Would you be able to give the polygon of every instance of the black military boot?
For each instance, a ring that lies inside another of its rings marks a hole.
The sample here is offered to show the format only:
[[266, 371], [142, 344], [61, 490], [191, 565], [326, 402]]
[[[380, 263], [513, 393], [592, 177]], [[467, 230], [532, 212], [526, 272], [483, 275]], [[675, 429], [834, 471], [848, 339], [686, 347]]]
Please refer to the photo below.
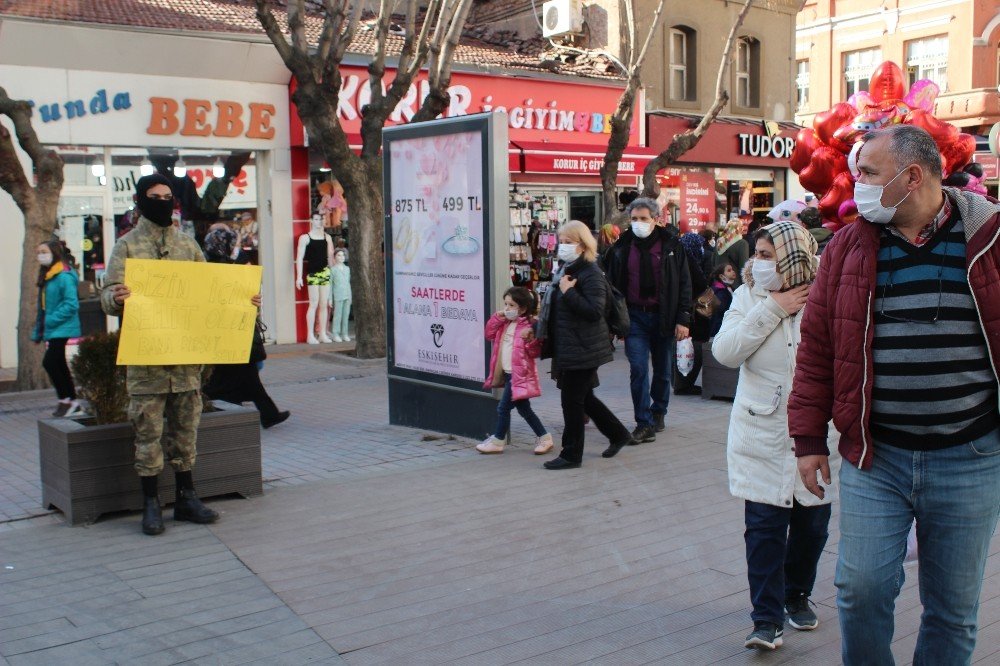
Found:
[[176, 480], [176, 497], [174, 505], [174, 521], [187, 521], [199, 524], [209, 524], [214, 522], [220, 517], [218, 513], [204, 505], [195, 493], [191, 472], [177, 472], [175, 476]]
[[165, 528], [162, 518], [162, 512], [157, 491], [157, 477], [153, 476], [141, 477], [144, 500], [142, 523], [142, 530], [145, 535], [157, 535], [163, 533]]

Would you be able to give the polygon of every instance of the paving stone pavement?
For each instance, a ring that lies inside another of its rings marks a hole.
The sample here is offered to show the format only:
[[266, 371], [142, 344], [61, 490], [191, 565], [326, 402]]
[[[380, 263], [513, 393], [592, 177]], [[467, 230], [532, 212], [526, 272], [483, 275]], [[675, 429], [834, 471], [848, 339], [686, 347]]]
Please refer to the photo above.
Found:
[[[742, 536], [742, 503], [728, 496], [724, 444], [730, 403], [673, 397], [666, 431], [654, 443], [627, 448], [611, 461], [598, 456], [606, 443], [589, 427], [583, 468], [556, 474], [541, 469], [528, 427], [515, 415], [510, 448], [501, 456], [479, 456], [472, 441], [388, 425], [384, 368], [297, 346], [273, 352], [262, 376], [279, 406], [293, 410], [292, 420], [262, 433], [266, 490], [263, 498], [215, 500], [223, 519], [209, 527], [169, 522], [166, 535], [152, 539], [138, 533], [138, 515], [113, 516], [86, 527], [68, 528], [57, 514], [39, 515], [35, 420], [51, 407], [48, 393], [0, 398], [0, 664], [339, 664], [679, 664], [838, 664], [839, 640], [832, 580], [837, 543], [836, 512], [814, 595], [821, 626], [812, 633], [788, 632], [782, 649], [768, 656], [745, 651], [741, 642], [750, 625]], [[1000, 537], [993, 540], [983, 593], [977, 663], [1000, 665]], [[894, 651], [899, 664], [910, 663], [921, 608], [915, 589], [916, 568], [907, 567], [908, 581], [897, 603]], [[620, 358], [602, 370], [598, 394], [631, 427], [627, 364]], [[535, 410], [558, 437], [561, 422], [557, 391], [547, 379]]]

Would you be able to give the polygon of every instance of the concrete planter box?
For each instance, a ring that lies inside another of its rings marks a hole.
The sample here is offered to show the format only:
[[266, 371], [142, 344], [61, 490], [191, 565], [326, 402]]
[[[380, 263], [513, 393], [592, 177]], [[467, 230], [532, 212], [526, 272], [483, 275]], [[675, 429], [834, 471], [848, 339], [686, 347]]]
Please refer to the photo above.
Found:
[[[58, 508], [72, 525], [93, 522], [103, 513], [141, 509], [143, 501], [138, 478], [134, 470], [134, 431], [130, 423], [87, 425], [88, 419], [61, 418], [39, 420], [39, 453], [43, 508]], [[198, 432], [197, 460], [193, 472], [195, 486], [200, 497], [204, 498], [235, 493], [247, 498], [263, 493], [259, 415], [255, 409], [214, 402], [215, 411], [203, 412]], [[160, 497], [165, 504], [173, 503], [175, 496], [174, 474], [168, 464], [159, 478]]]
[[702, 399], [722, 398], [733, 399], [735, 395], [739, 372], [738, 368], [730, 368], [719, 363], [711, 353], [711, 342], [703, 344], [702, 390]]

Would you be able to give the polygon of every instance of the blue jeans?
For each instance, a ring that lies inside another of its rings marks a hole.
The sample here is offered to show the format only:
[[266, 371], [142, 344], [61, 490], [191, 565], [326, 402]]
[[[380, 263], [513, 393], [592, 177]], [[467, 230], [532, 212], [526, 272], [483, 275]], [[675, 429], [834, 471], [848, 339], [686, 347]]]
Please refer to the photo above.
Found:
[[893, 664], [890, 646], [894, 630], [894, 605], [904, 578], [902, 563], [911, 522], [917, 520], [919, 589], [923, 610], [914, 656], [914, 666], [969, 664], [975, 647], [979, 601], [986, 558], [1000, 510], [1000, 429], [970, 443], [934, 451], [910, 451], [876, 443], [872, 469], [863, 471], [845, 462], [840, 473], [841, 493], [839, 558], [835, 579], [842, 636], [842, 658], [845, 666]]
[[831, 504], [805, 507], [795, 500], [791, 508], [745, 501], [745, 534], [748, 580], [753, 610], [750, 616], [754, 622], [765, 621], [782, 626], [784, 622], [784, 604], [786, 600], [811, 595], [816, 577], [818, 562], [827, 541]]
[[[660, 317], [658, 313], [651, 313], [629, 308], [630, 326], [629, 334], [625, 340], [625, 353], [630, 365], [630, 379], [631, 395], [634, 408], [634, 416], [637, 426], [653, 426], [653, 414], [666, 414], [669, 402], [675, 345], [674, 336], [660, 335]], [[650, 379], [650, 356], [652, 360], [652, 378]]]
[[518, 412], [527, 423], [537, 437], [545, 435], [547, 431], [533, 410], [528, 399], [512, 401], [512, 379], [510, 374], [505, 373], [505, 387], [497, 408], [498, 418], [497, 427], [494, 435], [496, 439], [506, 439], [509, 430], [511, 421], [510, 412], [516, 408]]

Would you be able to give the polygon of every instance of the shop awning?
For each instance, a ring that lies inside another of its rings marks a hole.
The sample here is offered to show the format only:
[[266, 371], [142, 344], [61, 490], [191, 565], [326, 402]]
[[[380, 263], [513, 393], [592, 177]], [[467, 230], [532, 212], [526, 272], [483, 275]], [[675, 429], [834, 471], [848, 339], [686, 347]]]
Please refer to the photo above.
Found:
[[[511, 173], [539, 174], [598, 175], [605, 158], [605, 146], [564, 143], [511, 141], [509, 153]], [[619, 175], [628, 176], [641, 176], [644, 168], [659, 153], [653, 149], [640, 147], [627, 147], [619, 164]]]

